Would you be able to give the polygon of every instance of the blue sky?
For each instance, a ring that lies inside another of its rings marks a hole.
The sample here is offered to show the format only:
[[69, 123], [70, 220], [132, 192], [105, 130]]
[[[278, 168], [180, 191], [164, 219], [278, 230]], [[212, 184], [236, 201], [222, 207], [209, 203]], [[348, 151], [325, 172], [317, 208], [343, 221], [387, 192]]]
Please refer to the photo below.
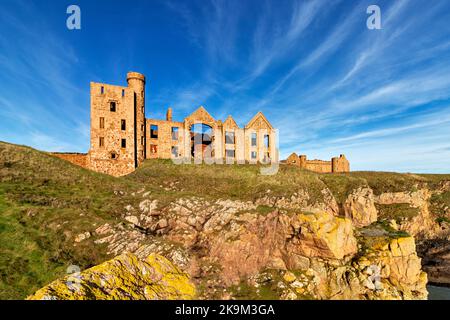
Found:
[[[0, 0], [0, 140], [29, 145], [42, 150], [87, 152], [89, 145], [89, 81], [126, 85], [126, 72], [132, 70], [147, 75], [146, 117], [163, 118], [168, 105], [174, 107], [174, 118], [180, 120], [203, 104], [216, 119], [224, 119], [230, 113], [240, 125], [245, 125], [257, 111], [262, 111], [280, 132], [280, 147], [283, 158], [294, 152], [325, 160], [344, 152], [350, 160], [353, 170], [375, 170], [409, 172], [450, 172], [450, 2], [446, 0], [424, 1], [420, 0], [358, 1], [341, 0], [293, 1], [282, 0], [174, 1], [139, 0], [133, 1], [58, 1]], [[82, 30], [71, 31], [66, 28], [66, 8], [71, 4], [79, 4], [82, 14]], [[367, 8], [372, 3], [381, 7], [382, 30], [368, 30], [366, 26]]]

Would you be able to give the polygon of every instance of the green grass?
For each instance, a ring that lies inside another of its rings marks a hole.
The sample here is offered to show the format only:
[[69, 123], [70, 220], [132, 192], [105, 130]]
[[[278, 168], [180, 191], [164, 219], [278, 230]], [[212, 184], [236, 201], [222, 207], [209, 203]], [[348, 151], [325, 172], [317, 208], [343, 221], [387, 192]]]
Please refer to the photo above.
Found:
[[438, 193], [433, 194], [430, 200], [430, 209], [431, 213], [435, 216], [439, 223], [446, 221], [446, 222], [450, 221], [450, 215], [448, 214], [450, 206], [450, 191], [449, 191], [438, 194]]
[[91, 239], [75, 246], [73, 239], [79, 232], [92, 231], [98, 226], [107, 222], [114, 222], [128, 200], [114, 196], [114, 189], [128, 190], [129, 186], [126, 182], [79, 168], [61, 160], [29, 148], [0, 143], [0, 299], [22, 299], [44, 285], [65, 274], [67, 267], [73, 264], [84, 269], [102, 262], [107, 258], [103, 247], [94, 244]]
[[408, 220], [420, 214], [420, 209], [412, 207], [407, 203], [397, 203], [395, 204], [384, 205], [380, 204], [376, 204], [379, 214], [377, 219], [384, 219], [389, 220], [393, 219], [397, 222], [401, 222], [403, 219]]
[[337, 203], [343, 203], [350, 193], [354, 190], [360, 187], [368, 185], [367, 180], [361, 177], [355, 176], [351, 174], [325, 174], [320, 176], [321, 179], [330, 190], [336, 199]]
[[[130, 204], [136, 207], [143, 198], [132, 195], [140, 190], [150, 191], [150, 198], [158, 200], [158, 206], [162, 209], [173, 201], [181, 197], [199, 196], [207, 200], [226, 199], [252, 201], [266, 195], [289, 198], [295, 193], [307, 191], [310, 196], [310, 204], [323, 201], [322, 189], [328, 187], [339, 202], [344, 201], [347, 195], [359, 186], [369, 185], [377, 194], [389, 191], [411, 191], [423, 184], [438, 186], [441, 180], [449, 180], [449, 175], [418, 175], [372, 172], [357, 172], [346, 174], [318, 174], [282, 164], [278, 173], [271, 176], [261, 175], [259, 165], [175, 165], [171, 161], [157, 160], [148, 160], [134, 173], [122, 178], [115, 178], [80, 168], [60, 159], [27, 147], [0, 142], [0, 299], [23, 299], [38, 288], [63, 275], [68, 266], [74, 264], [83, 269], [108, 259], [103, 246], [94, 245], [95, 236], [74, 247], [74, 236], [81, 232], [92, 231], [103, 223], [119, 223], [125, 206]], [[394, 207], [382, 209], [384, 217], [396, 217], [414, 214], [408, 207]], [[274, 210], [269, 206], [257, 206], [256, 211], [264, 216]], [[444, 194], [434, 202], [440, 205], [448, 203], [450, 195]], [[265, 296], [263, 287], [260, 291]]]
[[444, 222], [450, 224], [450, 218], [444, 217], [438, 217], [440, 218], [436, 218], [436, 222], [440, 224]]
[[266, 278], [265, 281], [260, 281], [257, 278], [258, 285], [257, 287], [249, 284], [246, 279], [242, 279], [239, 284], [229, 287], [227, 291], [231, 292], [233, 297], [238, 300], [279, 300], [280, 298], [281, 290], [276, 286], [282, 279], [278, 270], [266, 270], [260, 274]]

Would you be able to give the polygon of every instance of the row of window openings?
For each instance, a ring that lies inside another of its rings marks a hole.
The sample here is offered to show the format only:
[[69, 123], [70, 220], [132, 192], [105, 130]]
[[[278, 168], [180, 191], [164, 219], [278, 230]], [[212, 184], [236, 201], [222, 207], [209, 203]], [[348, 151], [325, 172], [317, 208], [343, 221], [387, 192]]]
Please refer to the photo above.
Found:
[[[101, 86], [101, 90], [100, 91], [102, 95], [105, 93], [105, 89], [104, 86]], [[122, 89], [121, 95], [123, 96], [121, 97], [125, 97], [125, 89]], [[141, 91], [141, 97], [144, 98], [144, 91]]]
[[[226, 157], [229, 158], [235, 158], [235, 150], [231, 150], [227, 149], [226, 152]], [[257, 159], [257, 153], [256, 151], [252, 151], [251, 154], [251, 159]], [[266, 160], [268, 157], [269, 159], [269, 155], [268, 151], [265, 155]]]
[[[104, 117], [100, 117], [99, 125], [100, 129], [104, 129], [105, 125], [105, 119]], [[121, 130], [125, 131], [126, 129], [126, 120], [122, 119], [121, 122]], [[143, 125], [141, 129], [143, 130]]]
[[[226, 152], [226, 157], [229, 158], [235, 158], [235, 150], [231, 150], [227, 149]], [[171, 149], [171, 153], [174, 157], [178, 157], [178, 147], [176, 146], [172, 146]], [[157, 152], [157, 145], [151, 145], [150, 147], [150, 151], [152, 154], [156, 154]], [[251, 154], [251, 159], [255, 160], [256, 158], [257, 160], [257, 153], [256, 151], [252, 151]], [[267, 159], [269, 158], [269, 154], [268, 151], [265, 155], [265, 158]]]
[[[225, 143], [228, 144], [235, 144], [235, 136], [234, 132], [229, 132], [227, 131], [225, 135]], [[158, 126], [156, 125], [151, 125], [150, 130], [150, 138], [155, 139], [159, 138], [158, 137]], [[174, 140], [178, 140], [178, 127], [172, 127], [172, 139]], [[257, 135], [256, 133], [252, 133], [251, 140], [251, 146], [257, 146]], [[265, 147], [269, 148], [270, 143], [269, 140], [269, 135], [264, 135], [264, 143]]]
[[[104, 137], [99, 137], [99, 145], [100, 147], [104, 147], [105, 146]], [[121, 148], [126, 148], [126, 139], [121, 139]], [[144, 142], [144, 138], [145, 137], [141, 136], [141, 144], [143, 147], [145, 140]]]
[[[112, 101], [110, 103], [110, 112], [116, 112], [117, 106], [116, 102]], [[145, 113], [144, 106], [141, 107], [141, 112], [144, 114]]]
[[[178, 146], [172, 146], [171, 149], [171, 154], [175, 157], [179, 157]], [[153, 154], [157, 154], [158, 146], [156, 145], [150, 145], [150, 153]]]
[[[235, 137], [234, 132], [226, 132], [225, 137], [225, 143], [228, 144], [235, 144]], [[256, 147], [257, 145], [257, 133], [252, 133], [251, 136], [251, 145], [252, 147]], [[269, 135], [264, 135], [264, 146], [267, 148], [269, 148], [270, 142]]]
[[[172, 139], [174, 140], [178, 140], [178, 127], [172, 127]], [[151, 131], [151, 135], [150, 133], [151, 138], [158, 138], [158, 136], [157, 129], [152, 128]], [[126, 130], [126, 122], [125, 120], [121, 120], [121, 130]], [[265, 134], [265, 146], [269, 148], [269, 136]], [[100, 118], [100, 128], [104, 128], [104, 118]], [[235, 157], [234, 156], [234, 150], [226, 150], [228, 155], [228, 151], [229, 152], [231, 157]], [[228, 144], [234, 144], [234, 139], [232, 141], [231, 138], [225, 142]], [[256, 146], [256, 138], [252, 138], [252, 146]], [[143, 146], [144, 142], [144, 137], [141, 137], [141, 143]], [[257, 154], [255, 153], [257, 152], [252, 152], [252, 159], [257, 157], [253, 157], [253, 153]], [[124, 145], [124, 140], [126, 139], [122, 139], [122, 145]], [[101, 141], [99, 146], [103, 146]], [[233, 155], [231, 156], [231, 152], [233, 152]], [[122, 146], [123, 149], [126, 146]], [[99, 138], [102, 139], [104, 138]], [[234, 138], [234, 134], [233, 137]]]
[[[158, 126], [156, 125], [151, 125], [150, 128], [150, 138], [153, 139], [158, 139]], [[179, 127], [172, 127], [171, 130], [172, 140], [178, 140], [179, 138]]]
[[[111, 159], [117, 159], [118, 156], [117, 155], [115, 152], [112, 152], [110, 155]], [[142, 149], [141, 154], [143, 158], [145, 155], [144, 151]]]
[[[175, 157], [179, 157], [178, 146], [172, 146], [171, 149], [171, 154]], [[156, 145], [150, 145], [150, 153], [153, 154], [157, 154], [158, 146]]]
[[[100, 121], [99, 125], [100, 129], [104, 129], [105, 125], [105, 121], [104, 117], [100, 117]], [[126, 130], [126, 120], [122, 119], [121, 122], [121, 130], [124, 131]], [[144, 131], [145, 127], [144, 125], [141, 125], [141, 131]]]
[[[105, 94], [105, 90], [104, 86], [101, 86], [100, 92], [103, 96], [104, 92]], [[125, 97], [125, 89], [122, 89], [121, 93], [122, 97]]]

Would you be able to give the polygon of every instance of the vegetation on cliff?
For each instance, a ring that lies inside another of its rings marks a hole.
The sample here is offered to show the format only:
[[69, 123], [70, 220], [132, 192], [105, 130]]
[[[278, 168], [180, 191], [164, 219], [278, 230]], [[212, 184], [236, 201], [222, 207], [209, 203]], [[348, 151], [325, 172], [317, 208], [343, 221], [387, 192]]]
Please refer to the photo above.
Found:
[[[260, 258], [265, 256], [262, 238], [270, 239], [271, 223], [277, 223], [282, 215], [291, 219], [300, 213], [304, 224], [312, 218], [306, 214], [328, 213], [342, 219], [346, 216], [363, 228], [373, 221], [373, 208], [377, 207], [378, 219], [387, 225], [394, 219], [399, 225], [398, 237], [409, 231], [416, 235], [430, 229], [439, 218], [441, 222], [449, 218], [447, 199], [449, 175], [425, 175], [367, 172], [355, 172], [348, 174], [318, 174], [283, 165], [276, 176], [260, 176], [258, 166], [244, 165], [174, 165], [171, 161], [149, 160], [133, 174], [119, 179], [91, 172], [42, 152], [26, 147], [0, 143], [0, 299], [22, 299], [56, 279], [66, 276], [68, 266], [77, 265], [83, 271], [116, 256], [127, 250], [135, 253], [141, 260], [155, 251], [174, 261], [176, 265], [189, 271], [201, 297], [224, 297], [218, 294], [225, 289], [230, 296], [239, 285], [225, 283], [221, 277], [226, 276], [227, 266], [209, 257], [229, 242], [238, 250], [252, 242], [256, 249], [254, 265], [250, 256], [247, 271], [282, 268], [281, 260], [272, 260], [271, 265], [261, 266]], [[314, 233], [323, 227], [311, 228], [311, 242], [316, 242]], [[420, 229], [419, 222], [423, 217], [431, 223]], [[307, 262], [301, 255], [297, 259], [297, 267]], [[370, 219], [365, 219], [366, 210], [372, 211]], [[274, 241], [286, 233], [273, 234]], [[357, 256], [361, 253], [361, 242], [356, 234], [359, 245]], [[324, 242], [332, 248], [336, 248], [336, 243]], [[400, 203], [406, 203], [412, 214]], [[223, 261], [231, 261], [236, 258], [231, 256]], [[309, 297], [306, 292], [298, 298]], [[426, 188], [430, 193], [419, 193]], [[307, 264], [316, 263], [310, 259]], [[367, 188], [374, 191], [368, 194]]]

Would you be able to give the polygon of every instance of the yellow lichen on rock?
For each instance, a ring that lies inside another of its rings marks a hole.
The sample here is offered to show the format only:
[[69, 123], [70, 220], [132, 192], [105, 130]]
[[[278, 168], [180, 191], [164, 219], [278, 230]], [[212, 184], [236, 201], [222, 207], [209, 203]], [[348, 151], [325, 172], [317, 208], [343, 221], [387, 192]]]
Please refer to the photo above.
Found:
[[188, 275], [180, 270], [168, 260], [160, 255], [152, 254], [144, 261], [139, 259], [131, 253], [126, 253], [106, 262], [77, 274], [73, 274], [55, 281], [41, 289], [26, 299], [33, 300], [130, 300], [193, 299], [196, 295], [195, 286], [191, 283]]
[[[415, 242], [412, 236], [385, 239], [381, 238], [372, 245], [366, 255], [361, 257], [356, 263], [356, 268], [373, 280], [378, 276], [381, 285], [379, 289], [375, 288], [366, 290], [365, 295], [370, 299], [426, 299], [428, 294], [426, 289], [427, 279], [427, 275], [421, 269], [421, 259], [417, 256]], [[372, 267], [377, 273], [375, 274], [371, 272], [367, 274], [367, 270]]]
[[298, 253], [308, 257], [316, 257], [336, 259], [342, 259], [346, 256], [351, 256], [357, 252], [357, 242], [353, 232], [353, 227], [350, 219], [338, 217], [326, 212], [320, 212], [309, 214], [301, 214], [297, 215], [299, 230], [299, 240], [296, 246]]

